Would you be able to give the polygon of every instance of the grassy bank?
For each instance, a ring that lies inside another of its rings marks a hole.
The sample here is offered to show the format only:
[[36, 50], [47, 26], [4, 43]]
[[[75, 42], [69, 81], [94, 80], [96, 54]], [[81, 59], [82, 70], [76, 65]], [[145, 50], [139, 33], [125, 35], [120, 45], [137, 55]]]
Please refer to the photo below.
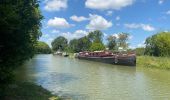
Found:
[[166, 57], [159, 57], [145, 56], [138, 56], [137, 59], [137, 66], [142, 67], [154, 68], [165, 69], [170, 69], [170, 58]]
[[40, 86], [36, 85], [32, 83], [26, 82], [16, 82], [16, 83], [9, 86], [6, 90], [7, 91], [3, 91], [5, 92], [5, 98], [4, 96], [3, 100], [60, 100], [57, 96], [53, 95], [47, 90]]

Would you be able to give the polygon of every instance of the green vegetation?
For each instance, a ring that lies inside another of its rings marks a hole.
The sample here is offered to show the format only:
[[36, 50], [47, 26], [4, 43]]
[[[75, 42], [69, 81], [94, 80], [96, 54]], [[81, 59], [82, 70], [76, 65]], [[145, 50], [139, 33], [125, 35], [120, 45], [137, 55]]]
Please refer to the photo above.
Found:
[[44, 43], [46, 42], [38, 41], [35, 47], [36, 53], [39, 54], [50, 54], [51, 52], [51, 48], [47, 45], [49, 44]]
[[109, 49], [110, 50], [117, 51], [119, 48], [120, 46], [123, 50], [127, 50], [128, 49], [128, 45], [129, 45], [127, 42], [129, 38], [129, 34], [125, 33], [120, 33], [120, 35], [119, 33], [117, 37], [112, 35], [107, 38], [108, 42], [107, 45]]
[[161, 57], [147, 56], [138, 56], [137, 59], [137, 66], [142, 67], [154, 68], [163, 69], [170, 69], [170, 58], [166, 57]]
[[68, 42], [66, 38], [62, 36], [60, 36], [58, 37], [52, 41], [51, 46], [52, 44], [52, 49], [55, 51], [60, 50], [61, 51], [65, 51], [67, 47], [67, 44]]
[[60, 100], [57, 96], [53, 95], [48, 91], [42, 87], [40, 86], [35, 85], [34, 83], [24, 82], [17, 82], [15, 83], [14, 83], [8, 86], [4, 92], [5, 92], [5, 98], [4, 96], [3, 100]]
[[140, 56], [144, 55], [145, 49], [146, 48], [142, 47], [140, 48], [136, 48], [135, 51], [137, 56]]
[[105, 46], [101, 43], [92, 43], [91, 48], [90, 46], [90, 51], [96, 51], [105, 50]]
[[146, 46], [145, 48], [136, 48], [135, 50], [138, 57], [137, 58], [137, 63], [138, 65], [136, 66], [153, 68], [166, 69], [170, 69], [170, 57], [169, 59], [170, 55], [170, 32], [161, 32], [159, 33], [158, 33], [152, 36], [147, 38], [145, 42]]
[[145, 53], [146, 55], [157, 56], [170, 56], [170, 32], [161, 32], [159, 33], [158, 33], [146, 39], [145, 44], [146, 42], [146, 46]]
[[43, 17], [42, 16], [39, 9], [39, 4], [38, 0], [3, 0], [0, 4], [0, 34], [0, 83], [0, 96], [1, 96], [3, 92], [2, 92], [5, 87], [13, 80], [13, 70], [17, 67], [21, 65], [24, 61], [29, 59], [34, 56], [35, 50], [35, 45], [38, 39], [41, 35], [40, 29], [41, 25], [40, 21], [41, 21]]
[[[52, 46], [53, 50], [56, 51], [58, 50], [67, 52], [74, 53], [84, 51], [92, 51], [105, 50], [106, 47], [103, 42], [103, 33], [101, 31], [97, 30], [93, 31], [92, 31], [88, 33], [88, 35], [81, 38], [77, 39], [70, 40], [68, 44], [67, 43], [68, 40], [65, 38], [61, 36], [57, 37], [54, 41], [53, 39]], [[109, 50], [118, 50], [119, 47], [123, 47], [121, 48], [126, 49], [128, 48], [128, 44], [127, 42], [129, 38], [129, 34], [125, 33], [122, 33], [118, 34], [118, 37], [113, 36], [109, 36], [107, 40], [108, 40], [108, 44], [107, 47], [109, 47]]]

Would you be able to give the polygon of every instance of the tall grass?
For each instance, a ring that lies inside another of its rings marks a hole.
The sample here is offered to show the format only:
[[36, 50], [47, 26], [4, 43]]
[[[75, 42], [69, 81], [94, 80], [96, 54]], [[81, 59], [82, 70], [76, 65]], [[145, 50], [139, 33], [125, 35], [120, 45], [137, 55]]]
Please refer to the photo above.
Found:
[[137, 59], [137, 67], [146, 67], [153, 68], [166, 69], [170, 69], [170, 58], [166, 57], [160, 57], [146, 56], [138, 56]]

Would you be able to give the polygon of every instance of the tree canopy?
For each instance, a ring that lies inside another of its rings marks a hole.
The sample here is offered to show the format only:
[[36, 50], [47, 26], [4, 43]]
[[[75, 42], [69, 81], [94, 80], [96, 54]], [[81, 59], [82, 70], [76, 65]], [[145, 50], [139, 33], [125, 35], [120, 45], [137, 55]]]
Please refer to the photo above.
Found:
[[37, 55], [38, 54], [50, 54], [51, 53], [51, 49], [47, 43], [40, 41], [38, 41], [35, 47]]
[[13, 70], [20, 65], [26, 60], [34, 56], [35, 50], [35, 45], [38, 39], [41, 35], [41, 33], [40, 29], [41, 25], [40, 21], [41, 21], [43, 17], [42, 16], [39, 9], [39, 4], [38, 0], [2, 0], [4, 1], [0, 3], [0, 51], [0, 89], [3, 84], [8, 84], [11, 79]]
[[59, 51], [65, 51], [67, 49], [67, 45], [68, 41], [65, 37], [61, 36], [58, 37], [52, 41], [51, 46], [52, 44], [52, 49], [55, 51], [61, 50]]
[[161, 32], [159, 33], [158, 33], [152, 36], [147, 38], [145, 42], [146, 45], [145, 54], [149, 55], [158, 56], [170, 56], [170, 32]]

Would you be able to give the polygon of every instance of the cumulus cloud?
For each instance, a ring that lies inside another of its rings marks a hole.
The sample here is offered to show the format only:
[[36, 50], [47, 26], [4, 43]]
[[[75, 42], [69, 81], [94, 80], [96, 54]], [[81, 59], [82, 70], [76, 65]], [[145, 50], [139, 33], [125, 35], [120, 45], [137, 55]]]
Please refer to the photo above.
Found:
[[88, 32], [87, 32], [83, 30], [76, 30], [76, 31], [72, 33], [70, 32], [61, 33], [61, 36], [63, 36], [69, 40], [69, 41], [73, 39], [78, 39], [87, 35], [88, 35]]
[[122, 8], [133, 4], [135, 0], [86, 0], [85, 5], [87, 8], [95, 9], [104, 10], [111, 9], [116, 10], [120, 10]]
[[70, 19], [72, 19], [74, 21], [79, 22], [84, 21], [89, 19], [83, 16], [79, 16], [79, 17], [75, 15], [71, 16]]
[[89, 18], [90, 20], [89, 24], [86, 26], [86, 29], [93, 30], [104, 30], [111, 27], [112, 26], [112, 22], [108, 21], [104, 18], [101, 16], [93, 14], [88, 15], [91, 17]]
[[64, 18], [54, 17], [54, 19], [50, 19], [47, 24], [48, 26], [56, 28], [67, 28], [73, 26], [67, 22]]
[[62, 9], [66, 9], [67, 7], [67, 0], [49, 0], [45, 2], [45, 7], [43, 8], [47, 11], [60, 11]]
[[142, 29], [146, 31], [154, 31], [156, 29], [154, 27], [148, 24], [137, 24], [134, 23], [130, 24], [125, 24], [123, 25], [127, 28], [134, 29]]

